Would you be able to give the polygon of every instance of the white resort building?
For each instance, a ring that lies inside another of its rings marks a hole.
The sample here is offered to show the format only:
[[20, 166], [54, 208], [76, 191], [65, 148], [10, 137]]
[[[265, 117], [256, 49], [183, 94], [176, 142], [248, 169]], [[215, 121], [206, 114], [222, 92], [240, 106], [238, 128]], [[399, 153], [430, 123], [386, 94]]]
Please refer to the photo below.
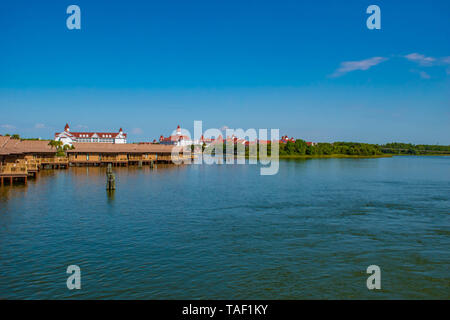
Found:
[[123, 132], [122, 128], [120, 128], [119, 132], [114, 133], [110, 132], [70, 132], [70, 128], [68, 124], [65, 125], [64, 131], [59, 133], [55, 133], [55, 141], [62, 141], [64, 145], [71, 145], [75, 142], [96, 143], [102, 143], [123, 144], [127, 143], [127, 134]]
[[164, 137], [163, 135], [160, 136], [159, 141], [160, 144], [170, 145], [183, 146], [188, 146], [196, 143], [193, 142], [190, 137], [182, 134], [180, 126], [178, 125], [176, 130], [175, 133], [168, 137]]

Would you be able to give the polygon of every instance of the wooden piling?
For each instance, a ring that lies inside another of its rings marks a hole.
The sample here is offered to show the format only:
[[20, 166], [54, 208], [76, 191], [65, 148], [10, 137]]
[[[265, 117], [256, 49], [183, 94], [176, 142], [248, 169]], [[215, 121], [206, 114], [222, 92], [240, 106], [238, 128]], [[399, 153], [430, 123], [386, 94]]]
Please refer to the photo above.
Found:
[[111, 163], [109, 163], [107, 169], [107, 178], [106, 189], [109, 190], [115, 190], [116, 188], [115, 180], [115, 176], [112, 171], [112, 167]]

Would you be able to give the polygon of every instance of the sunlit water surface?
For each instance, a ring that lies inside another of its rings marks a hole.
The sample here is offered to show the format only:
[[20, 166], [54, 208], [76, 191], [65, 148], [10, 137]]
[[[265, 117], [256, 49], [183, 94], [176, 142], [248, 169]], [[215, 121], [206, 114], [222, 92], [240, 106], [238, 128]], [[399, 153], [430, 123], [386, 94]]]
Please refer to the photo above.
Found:
[[[98, 299], [210, 299], [397, 298], [450, 298], [450, 219], [450, 157], [394, 157], [375, 159], [319, 159], [281, 162], [279, 173], [273, 176], [261, 176], [257, 165], [161, 166], [154, 170], [147, 168], [114, 168], [117, 178], [117, 191], [109, 196], [105, 189], [105, 168], [86, 167], [55, 171], [41, 171], [36, 181], [30, 180], [27, 186], [0, 187], [0, 298], [41, 299], [79, 298]], [[72, 263], [81, 267], [81, 290], [68, 290], [66, 286], [66, 267]], [[373, 264], [380, 266], [382, 290], [370, 291], [366, 288], [367, 267]]]

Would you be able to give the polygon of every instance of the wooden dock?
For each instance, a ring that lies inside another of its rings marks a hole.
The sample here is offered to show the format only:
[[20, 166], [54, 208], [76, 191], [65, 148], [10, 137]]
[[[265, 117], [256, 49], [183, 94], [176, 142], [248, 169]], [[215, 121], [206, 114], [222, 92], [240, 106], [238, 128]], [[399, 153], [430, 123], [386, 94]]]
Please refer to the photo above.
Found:
[[63, 156], [60, 156], [55, 148], [49, 145], [49, 141], [35, 140], [23, 140], [0, 136], [0, 182], [2, 186], [7, 183], [11, 184], [15, 181], [23, 181], [26, 185], [28, 177], [32, 177], [36, 178], [39, 171], [43, 169], [64, 169], [70, 166], [106, 166], [110, 165], [115, 167], [120, 166], [141, 166], [148, 165], [152, 168], [154, 164], [161, 163], [183, 162], [188, 163], [193, 157], [189, 155], [184, 155], [181, 151], [173, 152], [176, 147], [172, 145], [148, 144], [122, 144], [100, 143], [73, 143], [73, 149], [67, 150]]
[[3, 165], [0, 166], [0, 184], [2, 187], [5, 183], [5, 181], [9, 181], [9, 184], [12, 185], [13, 181], [22, 180], [26, 185], [27, 183], [28, 173], [27, 166], [22, 164], [16, 163], [18, 164], [14, 163], [13, 164], [9, 164]]

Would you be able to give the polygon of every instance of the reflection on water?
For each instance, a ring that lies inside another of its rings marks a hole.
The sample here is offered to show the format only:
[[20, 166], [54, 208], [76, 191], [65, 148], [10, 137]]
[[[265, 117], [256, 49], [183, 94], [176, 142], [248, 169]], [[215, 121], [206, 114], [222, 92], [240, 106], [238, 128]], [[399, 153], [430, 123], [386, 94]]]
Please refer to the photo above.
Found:
[[[335, 298], [449, 298], [450, 194], [450, 157], [396, 157], [377, 159], [322, 159], [281, 161], [279, 174], [272, 176], [260, 176], [258, 165], [173, 166], [160, 164], [152, 170], [148, 167], [114, 167], [117, 189], [113, 192], [106, 191], [106, 167], [73, 167], [66, 170], [45, 170], [40, 172], [36, 180], [30, 178], [28, 185], [4, 186], [0, 190], [0, 298], [143, 298], [150, 299], [217, 298], [266, 299]], [[371, 292], [366, 289], [366, 267], [372, 264], [380, 265], [382, 273], [382, 291]], [[82, 290], [69, 292], [66, 287], [66, 267], [71, 264], [80, 265], [82, 272]]]
[[107, 195], [108, 199], [108, 202], [111, 203], [114, 201], [115, 197], [115, 190], [106, 190]]

